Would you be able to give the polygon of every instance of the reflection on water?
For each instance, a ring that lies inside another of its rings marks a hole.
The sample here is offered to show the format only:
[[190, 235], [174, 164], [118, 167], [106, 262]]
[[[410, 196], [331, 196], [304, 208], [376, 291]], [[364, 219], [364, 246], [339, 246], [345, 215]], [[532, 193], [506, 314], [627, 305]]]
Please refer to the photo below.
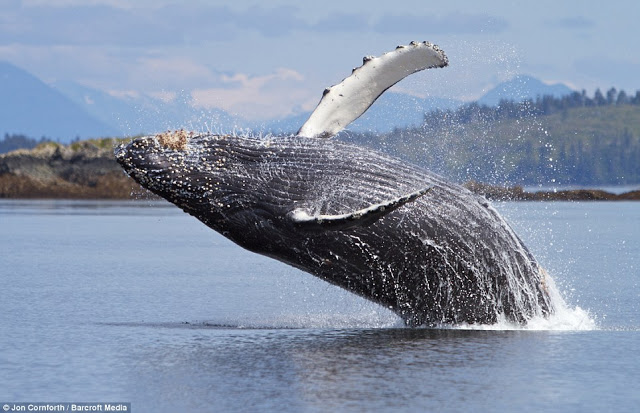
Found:
[[163, 209], [175, 212], [178, 209], [172, 204], [163, 200], [150, 200], [142, 201], [132, 200], [128, 201], [116, 200], [70, 200], [60, 199], [40, 200], [0, 199], [0, 215], [53, 215], [57, 214], [62, 215], [116, 215], [136, 213], [148, 215], [150, 209]]
[[[284, 405], [290, 411], [312, 408], [316, 410], [362, 406], [370, 404], [381, 408], [425, 406], [425, 399], [433, 399], [445, 407], [451, 390], [482, 378], [472, 371], [469, 366], [483, 369], [502, 369], [512, 362], [519, 342], [531, 340], [531, 336], [523, 337], [517, 332], [498, 332], [443, 330], [376, 329], [372, 330], [296, 330], [292, 331], [270, 330], [245, 330], [217, 332], [193, 336], [188, 346], [158, 345], [142, 353], [136, 381], [146, 382], [149, 377], [162, 377], [167, 380], [156, 381], [145, 391], [162, 398], [158, 406], [170, 404], [180, 391], [195, 391], [200, 402], [205, 400], [217, 409], [232, 409], [241, 399], [245, 408], [274, 410]], [[216, 385], [203, 388], [201, 383], [212, 383]], [[443, 395], [437, 393], [449, 388]]]
[[[192, 406], [209, 406], [215, 410], [247, 409], [265, 411], [318, 411], [354, 409], [360, 411], [412, 411], [426, 409], [432, 411], [501, 411], [524, 405], [534, 409], [562, 411], [568, 400], [583, 400], [590, 395], [585, 387], [596, 385], [608, 393], [593, 401], [592, 408], [606, 408], [617, 390], [606, 376], [590, 376], [594, 370], [622, 367], [626, 362], [609, 360], [613, 365], [593, 357], [606, 349], [606, 338], [591, 333], [406, 329], [326, 330], [220, 330], [207, 328], [200, 334], [193, 334], [183, 343], [158, 343], [139, 352], [133, 381], [146, 384], [139, 396], [144, 400], [154, 400], [153, 408], [172, 410], [185, 392], [192, 396]], [[639, 337], [615, 337], [627, 346]], [[575, 376], [579, 381], [566, 380]], [[638, 394], [630, 397], [638, 401]]]

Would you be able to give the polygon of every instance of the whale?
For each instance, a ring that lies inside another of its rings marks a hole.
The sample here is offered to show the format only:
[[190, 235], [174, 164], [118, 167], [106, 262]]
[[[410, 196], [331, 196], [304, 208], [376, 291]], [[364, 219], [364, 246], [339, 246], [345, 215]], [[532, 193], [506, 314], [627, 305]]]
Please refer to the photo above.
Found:
[[206, 225], [245, 249], [280, 261], [376, 303], [396, 313], [408, 327], [496, 323], [503, 320], [524, 325], [534, 317], [547, 317], [555, 312], [549, 289], [550, 278], [512, 228], [486, 199], [426, 169], [384, 153], [334, 139], [335, 135], [366, 111], [383, 92], [405, 77], [420, 70], [446, 67], [450, 63], [443, 50], [430, 42], [412, 42], [378, 57], [367, 56], [342, 82], [324, 90], [318, 106], [296, 134], [285, 136], [226, 135], [180, 130], [139, 137], [115, 148], [115, 157], [128, 175], [145, 188], [174, 204]]

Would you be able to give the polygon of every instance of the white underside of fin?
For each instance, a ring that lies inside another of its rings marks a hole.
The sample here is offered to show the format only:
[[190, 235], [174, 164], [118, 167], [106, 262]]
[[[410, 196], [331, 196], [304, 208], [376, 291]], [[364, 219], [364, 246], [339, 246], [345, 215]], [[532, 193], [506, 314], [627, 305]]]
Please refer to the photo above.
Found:
[[324, 229], [347, 229], [356, 226], [366, 225], [373, 222], [403, 205], [416, 199], [430, 191], [433, 187], [428, 187], [400, 197], [373, 205], [350, 213], [330, 215], [324, 214], [310, 215], [305, 209], [296, 209], [289, 213], [289, 217], [296, 225], [312, 229], [316, 227]]
[[436, 46], [428, 42], [417, 43], [413, 42], [406, 46], [398, 46], [395, 50], [378, 57], [364, 57], [362, 66], [355, 68], [350, 76], [346, 78], [340, 83], [325, 90], [322, 98], [314, 111], [298, 132], [298, 136], [309, 137], [331, 137], [341, 130], [364, 113], [384, 91], [407, 76], [418, 71], [430, 68], [448, 66], [448, 60], [444, 52]]

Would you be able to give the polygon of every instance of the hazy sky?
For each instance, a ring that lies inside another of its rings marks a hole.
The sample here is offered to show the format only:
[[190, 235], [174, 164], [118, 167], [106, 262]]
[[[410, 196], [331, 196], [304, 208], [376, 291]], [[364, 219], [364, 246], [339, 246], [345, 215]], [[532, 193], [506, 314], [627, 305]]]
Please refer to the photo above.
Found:
[[196, 105], [221, 108], [251, 118], [282, 116], [315, 107], [325, 86], [339, 82], [361, 63], [363, 55], [379, 55], [411, 40], [427, 40], [439, 45], [449, 55], [450, 68], [423, 72], [397, 85], [393, 90], [418, 95], [470, 100], [480, 97], [484, 91], [517, 74], [528, 74], [550, 83], [562, 82], [576, 89], [585, 89], [591, 94], [598, 87], [605, 90], [613, 86], [633, 93], [640, 88], [640, 1], [616, 1], [455, 1], [321, 0], [312, 3], [289, 0], [252, 1], [94, 0], [0, 0], [0, 58], [24, 68], [47, 82], [70, 80], [117, 95], [152, 95], [169, 99], [182, 90], [191, 95]]

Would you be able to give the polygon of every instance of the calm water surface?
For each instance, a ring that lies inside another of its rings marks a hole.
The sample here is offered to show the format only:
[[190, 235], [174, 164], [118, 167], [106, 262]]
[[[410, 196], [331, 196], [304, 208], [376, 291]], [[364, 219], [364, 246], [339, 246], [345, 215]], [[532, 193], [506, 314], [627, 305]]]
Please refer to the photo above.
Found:
[[391, 313], [283, 264], [246, 252], [168, 204], [143, 202], [0, 201], [0, 303], [0, 401], [131, 401], [133, 411], [523, 411], [635, 411], [640, 401], [640, 203], [506, 203], [497, 205], [555, 279], [569, 306], [551, 321], [536, 323], [531, 331], [500, 324], [496, 329], [406, 329]]

